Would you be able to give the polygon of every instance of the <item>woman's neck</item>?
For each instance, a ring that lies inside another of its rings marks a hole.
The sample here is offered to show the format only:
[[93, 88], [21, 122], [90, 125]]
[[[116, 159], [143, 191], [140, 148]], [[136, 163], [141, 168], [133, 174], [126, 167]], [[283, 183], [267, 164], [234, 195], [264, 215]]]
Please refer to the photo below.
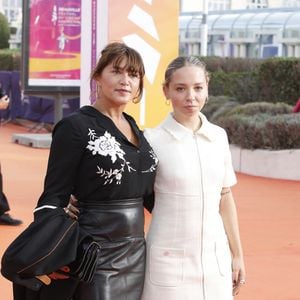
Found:
[[190, 117], [180, 116], [173, 113], [172, 114], [173, 118], [179, 123], [183, 126], [189, 129], [194, 132], [198, 131], [200, 128], [202, 124], [202, 121], [198, 114]]
[[128, 141], [137, 146], [138, 144], [138, 138], [135, 134], [130, 124], [123, 114], [123, 111], [125, 107], [125, 105], [121, 107], [122, 106], [114, 107], [110, 106], [106, 106], [99, 101], [96, 101], [93, 105], [93, 107], [112, 120], [112, 121], [115, 125], [122, 133], [127, 139]]
[[110, 105], [110, 106], [105, 105], [99, 101], [96, 101], [92, 106], [104, 115], [108, 117], [114, 121], [115, 123], [119, 123], [119, 122], [124, 120], [124, 117], [123, 113], [125, 106], [118, 106], [114, 107]]

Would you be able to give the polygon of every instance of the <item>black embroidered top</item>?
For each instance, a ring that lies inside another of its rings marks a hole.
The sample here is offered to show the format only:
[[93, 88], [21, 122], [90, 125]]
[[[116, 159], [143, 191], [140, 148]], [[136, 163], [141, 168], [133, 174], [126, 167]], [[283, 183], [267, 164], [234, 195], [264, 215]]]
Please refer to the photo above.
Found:
[[43, 193], [38, 202], [38, 207], [49, 205], [64, 207], [68, 204], [71, 193], [81, 202], [92, 202], [125, 199], [151, 196], [158, 160], [152, 149], [132, 117], [124, 113], [124, 117], [128, 120], [138, 139], [138, 145], [136, 146], [129, 142], [126, 137], [122, 134], [110, 119], [91, 106], [84, 106], [74, 113], [58, 122], [54, 129]]

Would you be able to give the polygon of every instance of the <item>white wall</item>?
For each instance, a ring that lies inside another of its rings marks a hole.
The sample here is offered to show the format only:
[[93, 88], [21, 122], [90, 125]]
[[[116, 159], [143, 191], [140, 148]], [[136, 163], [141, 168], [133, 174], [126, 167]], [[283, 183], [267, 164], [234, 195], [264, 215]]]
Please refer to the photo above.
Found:
[[260, 149], [255, 150], [241, 149], [231, 144], [230, 146], [232, 157], [233, 166], [235, 171], [255, 176], [259, 176], [263, 177], [293, 180], [300, 180], [300, 149], [283, 150], [275, 151], [262, 150]]

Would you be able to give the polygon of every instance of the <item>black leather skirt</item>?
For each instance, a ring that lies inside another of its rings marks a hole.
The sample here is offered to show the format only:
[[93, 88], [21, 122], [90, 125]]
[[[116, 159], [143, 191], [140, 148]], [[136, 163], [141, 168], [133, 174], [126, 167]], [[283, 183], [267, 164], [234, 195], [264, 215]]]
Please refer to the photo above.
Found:
[[144, 217], [143, 203], [142, 199], [127, 199], [125, 200], [116, 200], [98, 204], [94, 203], [80, 203], [80, 215], [79, 220], [81, 227], [93, 235], [94, 239], [100, 243], [101, 247], [101, 253], [95, 276], [91, 284], [79, 283], [73, 296], [73, 300], [140, 300], [144, 281], [145, 263]]
[[23, 287], [14, 285], [14, 299], [17, 300], [129, 300], [140, 300], [144, 283], [145, 259], [144, 218], [143, 200], [139, 198], [137, 199], [126, 199], [97, 203], [80, 203], [80, 209], [79, 222], [81, 227], [93, 235], [94, 239], [100, 243], [101, 247], [101, 253], [92, 283], [87, 283], [79, 282], [71, 278], [62, 280], [53, 280], [49, 286], [43, 286], [39, 292], [35, 292], [27, 290]]

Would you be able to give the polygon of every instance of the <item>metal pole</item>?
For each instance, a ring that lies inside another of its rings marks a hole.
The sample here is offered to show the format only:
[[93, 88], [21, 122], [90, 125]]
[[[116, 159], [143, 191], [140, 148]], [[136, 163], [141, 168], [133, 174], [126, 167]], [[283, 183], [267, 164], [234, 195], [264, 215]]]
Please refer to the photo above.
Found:
[[208, 32], [207, 24], [208, 6], [208, 0], [202, 0], [203, 2], [202, 22], [201, 27], [201, 56], [207, 56], [207, 50]]
[[62, 119], [63, 115], [63, 97], [61, 93], [58, 93], [57, 97], [54, 100], [54, 124], [55, 124]]

